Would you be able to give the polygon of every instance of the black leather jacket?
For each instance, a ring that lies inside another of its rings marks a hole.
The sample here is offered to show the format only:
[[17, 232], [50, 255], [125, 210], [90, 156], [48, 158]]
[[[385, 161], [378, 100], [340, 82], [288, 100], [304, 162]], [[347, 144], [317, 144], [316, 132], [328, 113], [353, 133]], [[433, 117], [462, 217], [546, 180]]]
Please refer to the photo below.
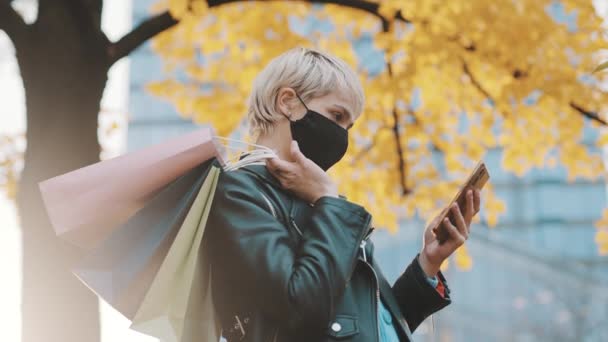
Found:
[[294, 342], [339, 341], [379, 342], [377, 311], [380, 297], [390, 310], [401, 341], [410, 341], [412, 331], [427, 317], [450, 303], [446, 281], [440, 273], [440, 278], [446, 287], [446, 298], [442, 297], [426, 280], [416, 257], [392, 286], [387, 282], [373, 258], [373, 244], [369, 240], [371, 215], [362, 207], [341, 198], [323, 197], [312, 206], [285, 191], [263, 165], [252, 165], [240, 170], [221, 174], [207, 225], [206, 235], [212, 268], [213, 297], [222, 326], [223, 335], [228, 341], [267, 342]]

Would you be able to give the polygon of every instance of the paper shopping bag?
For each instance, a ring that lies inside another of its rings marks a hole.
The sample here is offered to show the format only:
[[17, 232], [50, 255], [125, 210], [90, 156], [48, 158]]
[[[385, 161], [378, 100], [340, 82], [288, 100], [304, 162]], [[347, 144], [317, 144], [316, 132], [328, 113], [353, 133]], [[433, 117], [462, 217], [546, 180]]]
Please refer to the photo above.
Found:
[[206, 178], [214, 160], [210, 160], [202, 164], [167, 186], [123, 225], [115, 230], [112, 234], [89, 254], [73, 271], [76, 276], [101, 298], [129, 319], [133, 318], [170, 248], [203, 183]]
[[132, 322], [131, 328], [138, 331], [158, 338], [166, 342], [188, 342], [211, 341], [215, 342], [219, 340], [219, 325], [215, 317], [211, 295], [209, 265], [205, 253], [205, 248], [201, 247], [206, 224], [220, 170], [213, 166], [206, 178], [171, 247]]
[[144, 149], [111, 159], [96, 163], [41, 182], [39, 186], [49, 217], [57, 235], [81, 247], [89, 249], [105, 239], [112, 231], [135, 213], [163, 187], [203, 162], [213, 158], [221, 158], [215, 145], [211, 128], [205, 128]]

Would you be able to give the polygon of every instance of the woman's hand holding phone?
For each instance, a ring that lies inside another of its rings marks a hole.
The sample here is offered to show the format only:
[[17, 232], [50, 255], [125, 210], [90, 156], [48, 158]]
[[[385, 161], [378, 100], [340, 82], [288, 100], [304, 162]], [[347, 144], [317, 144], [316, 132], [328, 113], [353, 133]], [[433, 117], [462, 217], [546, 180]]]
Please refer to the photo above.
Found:
[[[471, 190], [466, 191], [466, 197], [465, 205], [461, 208], [456, 201], [445, 211], [450, 211], [449, 215], [438, 215], [425, 230], [423, 247], [419, 257], [419, 262], [426, 275], [431, 277], [437, 274], [442, 263], [447, 258], [457, 249], [465, 243], [470, 233], [472, 219], [480, 210], [481, 197], [479, 189]], [[434, 231], [438, 225], [449, 234], [445, 240], [440, 241]]]
[[489, 174], [483, 162], [479, 162], [473, 171], [449, 205], [437, 216], [425, 230], [423, 248], [420, 254], [419, 261], [423, 269], [428, 276], [432, 276], [436, 275], [443, 261], [448, 257], [466, 241], [470, 233], [472, 219], [480, 210], [481, 197], [480, 192], [489, 179]]

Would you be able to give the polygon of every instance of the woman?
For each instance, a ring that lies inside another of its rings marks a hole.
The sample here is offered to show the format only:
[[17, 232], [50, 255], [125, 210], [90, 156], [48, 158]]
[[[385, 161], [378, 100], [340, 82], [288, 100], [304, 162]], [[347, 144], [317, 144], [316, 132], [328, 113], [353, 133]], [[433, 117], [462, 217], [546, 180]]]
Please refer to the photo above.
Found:
[[268, 160], [266, 165], [252, 165], [236, 171], [223, 173], [219, 181], [208, 223], [214, 300], [225, 338], [229, 341], [362, 341], [409, 341], [413, 330], [427, 317], [450, 303], [449, 289], [439, 269], [440, 264], [467, 239], [472, 217], [479, 211], [480, 193], [468, 193], [467, 208], [452, 207], [457, 222], [442, 222], [450, 234], [450, 239], [440, 245], [431, 230], [427, 227], [422, 249], [392, 286], [383, 277], [373, 256], [373, 244], [369, 241], [371, 216], [364, 208], [339, 196], [335, 184], [324, 172], [341, 159], [348, 147], [348, 131], [361, 114], [363, 106], [363, 91], [356, 75], [343, 61], [318, 51], [298, 48], [289, 51], [271, 61], [255, 80], [249, 103], [248, 118], [258, 143], [277, 151], [278, 158]]

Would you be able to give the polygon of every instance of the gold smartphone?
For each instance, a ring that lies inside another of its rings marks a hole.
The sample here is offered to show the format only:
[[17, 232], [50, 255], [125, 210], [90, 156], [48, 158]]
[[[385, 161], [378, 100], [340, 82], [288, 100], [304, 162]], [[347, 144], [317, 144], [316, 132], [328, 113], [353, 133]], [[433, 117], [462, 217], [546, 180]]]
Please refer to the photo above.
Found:
[[489, 173], [484, 163], [481, 160], [476, 166], [463, 185], [446, 208], [439, 214], [440, 218], [436, 221], [437, 223], [432, 229], [436, 236], [440, 244], [444, 242], [449, 238], [449, 234], [442, 223], [446, 216], [450, 219], [451, 223], [455, 225], [455, 220], [450, 209], [451, 205], [456, 202], [463, 213], [466, 209], [466, 194], [469, 189], [476, 190], [481, 190], [485, 184], [486, 184], [490, 177]]

